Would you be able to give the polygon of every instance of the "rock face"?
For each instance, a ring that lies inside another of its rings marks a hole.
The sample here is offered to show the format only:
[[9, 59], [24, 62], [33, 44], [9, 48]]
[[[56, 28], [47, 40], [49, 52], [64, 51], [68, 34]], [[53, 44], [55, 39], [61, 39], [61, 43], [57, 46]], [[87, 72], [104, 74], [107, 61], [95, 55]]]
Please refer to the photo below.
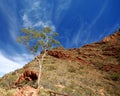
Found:
[[117, 32], [109, 36], [106, 37], [101, 41], [106, 42], [111, 42], [111, 44], [115, 44], [119, 41], [117, 40], [120, 40], [120, 28]]
[[64, 52], [60, 51], [48, 51], [48, 54], [54, 57], [59, 58], [65, 59], [70, 57], [70, 54], [65, 54]]
[[107, 72], [111, 71], [116, 72], [120, 72], [120, 66], [118, 65], [108, 64], [110, 65], [105, 65], [101, 68], [102, 70]]
[[111, 35], [107, 37], [106, 37], [102, 40], [105, 42], [111, 41], [114, 42], [116, 41], [116, 38], [117, 34], [112, 34], [114, 35]]
[[22, 73], [16, 81], [15, 84], [16, 86], [20, 83], [25, 80], [30, 81], [37, 80], [38, 78], [38, 73], [35, 72], [27, 69], [27, 70], [24, 71], [24, 73]]
[[75, 49], [70, 49], [66, 52], [63, 51], [65, 50], [58, 50], [60, 51], [52, 50], [48, 51], [48, 55], [52, 56], [56, 58], [67, 60], [69, 61], [70, 60], [80, 62], [84, 64], [89, 64], [89, 63], [76, 55], [77, 56], [72, 55], [72, 51], [74, 51], [78, 52], [78, 54], [80, 53], [78, 51], [80, 50], [78, 49], [73, 48]]
[[15, 94], [13, 95], [16, 96], [38, 96], [38, 94], [37, 89], [35, 89], [29, 86], [25, 86], [20, 89], [17, 89]]

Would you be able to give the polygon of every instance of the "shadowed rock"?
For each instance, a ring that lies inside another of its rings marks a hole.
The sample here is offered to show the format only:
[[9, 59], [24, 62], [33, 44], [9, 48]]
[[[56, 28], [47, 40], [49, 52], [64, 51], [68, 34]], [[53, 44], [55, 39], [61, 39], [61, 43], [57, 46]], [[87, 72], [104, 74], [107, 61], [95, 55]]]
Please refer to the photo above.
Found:
[[30, 70], [25, 70], [24, 73], [21, 74], [17, 80], [16, 79], [15, 85], [17, 85], [23, 81], [25, 80], [29, 81], [33, 81], [38, 79], [38, 73], [35, 72]]

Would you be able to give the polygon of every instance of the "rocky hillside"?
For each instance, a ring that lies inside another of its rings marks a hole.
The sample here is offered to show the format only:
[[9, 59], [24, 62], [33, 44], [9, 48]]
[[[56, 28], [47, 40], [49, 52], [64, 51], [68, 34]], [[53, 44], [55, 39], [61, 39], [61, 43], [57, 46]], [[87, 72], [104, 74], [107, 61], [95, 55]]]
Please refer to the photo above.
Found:
[[[39, 94], [41, 96], [120, 96], [120, 30], [118, 30], [118, 31], [111, 35], [105, 38], [101, 41], [96, 43], [85, 45], [83, 47], [79, 48], [68, 49], [60, 48], [56, 48], [52, 50], [49, 50], [47, 55], [45, 58], [42, 71], [42, 81], [41, 79], [42, 88], [34, 94]], [[11, 73], [7, 74], [0, 79], [0, 92], [1, 96], [25, 96], [23, 95], [14, 95], [17, 94], [21, 94], [26, 92], [24, 92], [25, 90], [23, 89], [31, 88], [29, 89], [33, 88], [35, 89], [37, 81], [36, 81], [38, 77], [38, 62], [35, 57], [35, 59], [26, 65], [21, 69], [19, 69]], [[60, 93], [59, 95], [55, 95], [55, 93], [50, 93], [53, 92]], [[37, 57], [41, 58], [42, 53]], [[33, 95], [28, 95], [31, 96]]]

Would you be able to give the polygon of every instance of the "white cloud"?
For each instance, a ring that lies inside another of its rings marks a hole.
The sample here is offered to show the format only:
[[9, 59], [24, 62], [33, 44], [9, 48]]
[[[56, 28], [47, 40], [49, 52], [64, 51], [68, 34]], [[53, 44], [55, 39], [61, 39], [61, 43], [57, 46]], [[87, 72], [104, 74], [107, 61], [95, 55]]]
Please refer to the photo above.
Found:
[[0, 60], [1, 58], [0, 63], [0, 73], [7, 73], [21, 67], [23, 66], [19, 64], [21, 63], [15, 62], [7, 58], [0, 52]]
[[28, 54], [17, 55], [10, 57], [13, 59], [11, 59], [6, 56], [0, 51], [0, 60], [1, 58], [0, 63], [0, 76], [4, 75], [4, 74], [15, 70], [19, 68], [23, 67], [23, 65], [27, 64], [29, 61], [33, 59], [33, 56]]
[[70, 6], [69, 5], [71, 4], [72, 0], [62, 0], [58, 1], [59, 5], [57, 9], [57, 10], [61, 11], [59, 10], [67, 10]]
[[[25, 27], [31, 27], [36, 28], [50, 26], [51, 27], [54, 32], [55, 30], [55, 26], [53, 24], [52, 20], [50, 19], [52, 15], [50, 15], [52, 11], [51, 11], [50, 7], [51, 8], [49, 4], [45, 1], [31, 0], [28, 5], [29, 6], [24, 5], [25, 7], [23, 11], [24, 11], [22, 15], [23, 25]], [[27, 2], [23, 4], [25, 4], [29, 1], [25, 1]], [[49, 8], [49, 12], [48, 10]]]
[[24, 26], [27, 27], [31, 27], [32, 25], [32, 23], [29, 19], [27, 15], [28, 14], [24, 14], [22, 18], [24, 22]]
[[14, 62], [18, 62], [23, 65], [28, 63], [29, 61], [33, 59], [33, 55], [27, 54], [23, 53], [25, 54], [18, 55], [20, 54], [16, 54], [16, 55], [11, 57]]
[[46, 27], [47, 25], [47, 24], [41, 21], [40, 21], [36, 23], [32, 26], [35, 27], [41, 26]]
[[37, 1], [33, 3], [32, 9], [34, 10], [38, 8], [40, 8], [40, 1]]
[[40, 26], [44, 28], [45, 27], [50, 26], [53, 31], [57, 30], [54, 28], [56, 27], [52, 25], [51, 21], [43, 22], [44, 21], [40, 21], [36, 23], [32, 26], [35, 27], [40, 27]]

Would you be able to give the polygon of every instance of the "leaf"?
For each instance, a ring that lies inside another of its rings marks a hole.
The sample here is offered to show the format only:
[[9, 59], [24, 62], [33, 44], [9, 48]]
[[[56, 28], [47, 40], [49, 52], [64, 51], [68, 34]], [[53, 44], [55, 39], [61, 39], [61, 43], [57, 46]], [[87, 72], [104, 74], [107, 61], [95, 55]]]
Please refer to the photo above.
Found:
[[44, 50], [48, 50], [52, 48], [60, 45], [60, 42], [55, 39], [54, 40], [55, 36], [58, 36], [58, 33], [56, 32], [52, 32], [52, 31], [50, 27], [46, 27], [41, 30], [27, 28], [23, 28], [22, 27], [21, 32], [25, 34], [21, 34], [21, 36], [18, 36], [17, 41], [18, 42], [25, 45], [26, 48], [33, 54], [34, 54], [38, 52], [41, 47], [43, 51]]
[[37, 43], [40, 44], [42, 46], [46, 45], [45, 44], [43, 40], [41, 40]]
[[37, 37], [38, 39], [40, 35], [39, 35], [38, 31], [34, 31], [33, 36], [33, 38], [37, 39]]
[[55, 33], [54, 31], [53, 36], [55, 36], [55, 37], [59, 35], [56, 31]]
[[45, 39], [46, 39], [46, 37], [43, 31], [40, 33], [39, 34], [40, 38]]
[[46, 33], [49, 34], [51, 32], [51, 28], [50, 27], [46, 27], [42, 30]]
[[31, 33], [32, 31], [30, 28], [26, 29], [27, 28], [23, 28], [22, 27], [21, 32], [27, 35]]

